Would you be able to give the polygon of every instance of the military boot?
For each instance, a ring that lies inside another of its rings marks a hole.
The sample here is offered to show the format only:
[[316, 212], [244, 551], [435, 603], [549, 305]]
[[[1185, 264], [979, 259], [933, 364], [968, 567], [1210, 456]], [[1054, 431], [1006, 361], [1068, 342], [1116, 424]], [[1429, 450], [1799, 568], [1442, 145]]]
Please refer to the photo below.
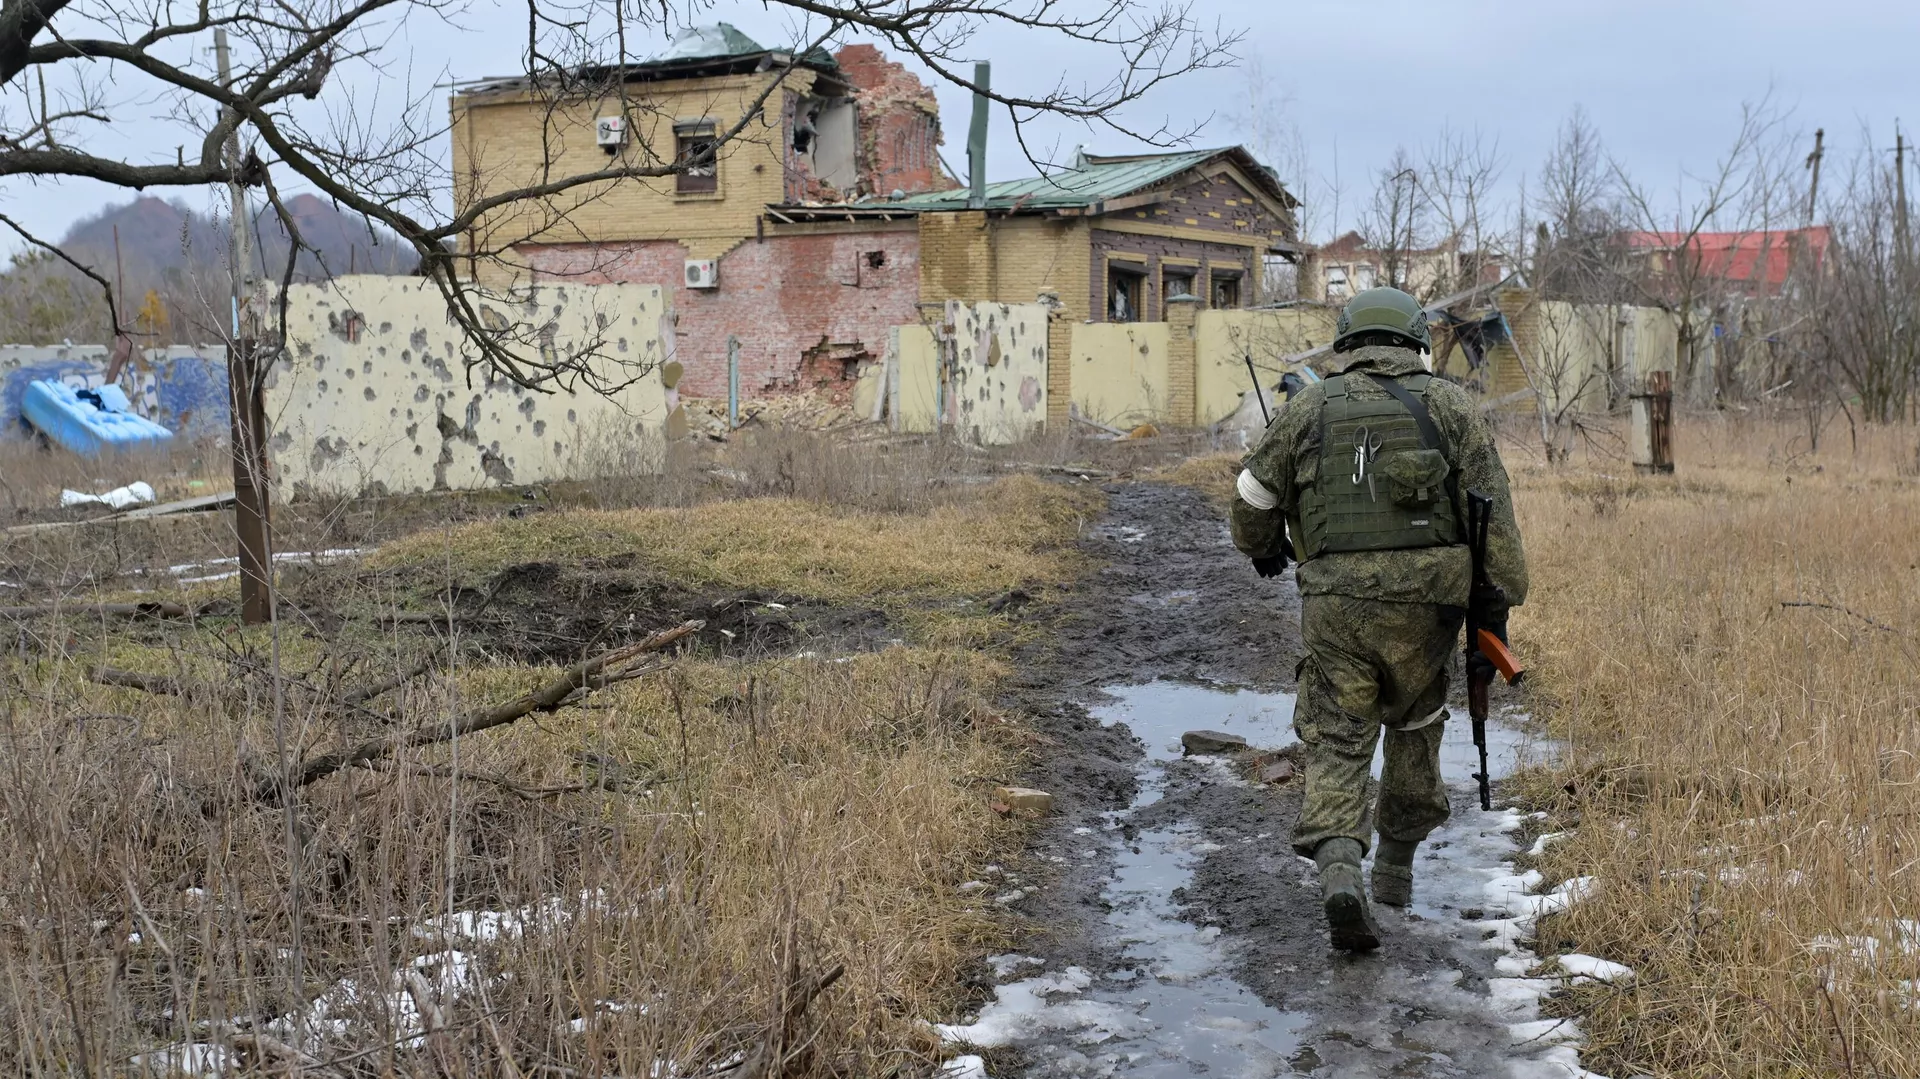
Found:
[[1363, 850], [1359, 842], [1350, 838], [1338, 837], [1322, 841], [1315, 850], [1315, 861], [1319, 869], [1323, 892], [1323, 902], [1333, 946], [1348, 951], [1368, 951], [1378, 948], [1380, 943], [1378, 929], [1371, 916], [1363, 890], [1361, 868]]
[[1413, 863], [1417, 842], [1390, 839], [1383, 836], [1379, 839], [1372, 874], [1372, 897], [1375, 902], [1385, 905], [1402, 908], [1410, 906], [1413, 880]]

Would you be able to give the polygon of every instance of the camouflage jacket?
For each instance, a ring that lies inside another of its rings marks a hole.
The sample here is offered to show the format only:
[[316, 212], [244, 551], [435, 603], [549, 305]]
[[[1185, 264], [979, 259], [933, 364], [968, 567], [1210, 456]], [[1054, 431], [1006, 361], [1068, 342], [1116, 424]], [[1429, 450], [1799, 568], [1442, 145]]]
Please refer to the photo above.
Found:
[[[1508, 477], [1497, 452], [1493, 432], [1468, 394], [1453, 384], [1435, 378], [1425, 397], [1461, 489], [1477, 491], [1493, 500], [1488, 543], [1489, 575], [1515, 606], [1525, 601], [1528, 585], [1524, 554], [1514, 515]], [[1284, 526], [1301, 535], [1297, 482], [1315, 475], [1324, 387], [1317, 383], [1291, 398], [1243, 462], [1245, 469], [1277, 498], [1273, 510], [1259, 510], [1236, 495], [1231, 514], [1235, 545], [1251, 557], [1270, 557], [1280, 552]], [[1301, 594], [1328, 594], [1389, 601], [1465, 605], [1471, 581], [1470, 555], [1465, 545], [1406, 550], [1329, 553], [1300, 564], [1296, 578]], [[1366, 346], [1352, 352], [1345, 371], [1400, 376], [1425, 371], [1415, 351], [1394, 347]], [[1349, 379], [1348, 392], [1354, 399], [1388, 395], [1368, 378]]]

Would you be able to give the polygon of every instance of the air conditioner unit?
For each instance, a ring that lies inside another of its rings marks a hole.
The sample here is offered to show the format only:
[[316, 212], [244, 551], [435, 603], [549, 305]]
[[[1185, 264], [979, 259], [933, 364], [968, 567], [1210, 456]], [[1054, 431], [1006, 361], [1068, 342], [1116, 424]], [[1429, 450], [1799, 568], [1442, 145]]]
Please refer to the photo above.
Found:
[[610, 155], [616, 153], [626, 142], [627, 130], [624, 116], [600, 116], [595, 121], [596, 143]]
[[713, 289], [718, 287], [717, 259], [687, 259], [685, 263], [685, 284], [688, 289]]

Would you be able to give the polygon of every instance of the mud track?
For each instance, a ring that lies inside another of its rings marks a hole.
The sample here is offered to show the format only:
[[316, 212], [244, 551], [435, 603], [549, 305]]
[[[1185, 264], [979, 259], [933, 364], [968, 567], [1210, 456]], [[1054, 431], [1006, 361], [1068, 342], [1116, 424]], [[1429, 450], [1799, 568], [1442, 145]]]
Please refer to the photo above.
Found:
[[[1170, 680], [1271, 694], [1287, 708], [1299, 656], [1298, 599], [1291, 576], [1262, 581], [1233, 548], [1221, 512], [1196, 490], [1150, 483], [1109, 486], [1110, 508], [1082, 545], [1101, 562], [1052, 613], [1049, 635], [1023, 653], [1009, 703], [1029, 713], [1044, 740], [1027, 781], [1056, 794], [1056, 815], [1038, 836], [1024, 874], [1039, 890], [1012, 904], [1034, 927], [1012, 964], [1026, 973], [1079, 970], [1092, 979], [1085, 1006], [1110, 982], [1122, 984], [1105, 998], [1160, 1031], [1109, 1025], [1095, 1032], [1041, 1025], [986, 1056], [991, 1075], [1249, 1075], [1505, 1075], [1513, 1060], [1506, 1025], [1483, 1006], [1494, 955], [1474, 946], [1477, 911], [1454, 909], [1437, 883], [1413, 913], [1380, 912], [1388, 943], [1380, 954], [1354, 958], [1330, 950], [1319, 906], [1317, 877], [1286, 843], [1300, 805], [1300, 781], [1265, 787], [1243, 782], [1218, 761], [1178, 758], [1178, 746], [1143, 745], [1117, 716], [1111, 688], [1162, 682], [1158, 719], [1148, 737], [1215, 725], [1205, 703], [1228, 694], [1163, 685]], [[1141, 986], [1195, 984], [1196, 972], [1145, 962], [1121, 905], [1155, 902], [1144, 846], [1160, 845], [1181, 867], [1163, 922], [1222, 958], [1201, 1002], [1174, 1005], [1255, 1017], [1219, 1020], [1266, 1031], [1225, 1035], [1196, 1050], [1194, 1036]], [[1005, 958], [973, 981], [986, 994], [1014, 977]], [[1456, 822], [1477, 809], [1456, 784]]]

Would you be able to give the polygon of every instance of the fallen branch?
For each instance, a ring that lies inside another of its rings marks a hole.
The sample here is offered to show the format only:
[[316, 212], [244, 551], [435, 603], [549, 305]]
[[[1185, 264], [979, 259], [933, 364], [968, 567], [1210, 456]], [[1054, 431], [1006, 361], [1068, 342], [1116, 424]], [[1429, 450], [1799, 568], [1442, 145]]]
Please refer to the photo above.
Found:
[[606, 783], [589, 783], [544, 787], [527, 787], [495, 774], [455, 769], [449, 766], [425, 764], [402, 765], [389, 759], [363, 761], [359, 767], [391, 774], [407, 774], [435, 778], [467, 780], [496, 786], [526, 801], [535, 801], [564, 794], [606, 789]]
[[422, 727], [394, 736], [367, 741], [349, 749], [309, 760], [284, 783], [281, 777], [266, 778], [256, 787], [255, 800], [276, 803], [291, 789], [298, 789], [354, 765], [369, 761], [387, 759], [399, 750], [435, 744], [510, 723], [534, 712], [554, 712], [572, 702], [581, 691], [596, 689], [642, 676], [660, 668], [660, 663], [634, 663], [641, 657], [659, 651], [700, 630], [705, 623], [696, 619], [653, 635], [644, 640], [583, 661], [540, 689], [496, 706], [457, 717], [448, 723]]
[[109, 603], [89, 605], [55, 604], [0, 607], [0, 618], [21, 619], [44, 617], [62, 614], [94, 614], [103, 616], [146, 617], [161, 619], [187, 619], [195, 617], [207, 608], [203, 607], [189, 608], [180, 604], [162, 601], [142, 601], [126, 603]]
[[1847, 615], [1859, 620], [1867, 625], [1880, 631], [1897, 634], [1903, 632], [1895, 627], [1884, 624], [1864, 615], [1842, 606], [1822, 602], [1798, 600], [1800, 601], [1780, 601], [1781, 608], [1809, 608], [1829, 610]]
[[169, 677], [101, 666], [90, 669], [87, 674], [88, 680], [104, 685], [136, 689], [153, 694], [176, 696], [181, 695], [183, 691], [179, 681]]

